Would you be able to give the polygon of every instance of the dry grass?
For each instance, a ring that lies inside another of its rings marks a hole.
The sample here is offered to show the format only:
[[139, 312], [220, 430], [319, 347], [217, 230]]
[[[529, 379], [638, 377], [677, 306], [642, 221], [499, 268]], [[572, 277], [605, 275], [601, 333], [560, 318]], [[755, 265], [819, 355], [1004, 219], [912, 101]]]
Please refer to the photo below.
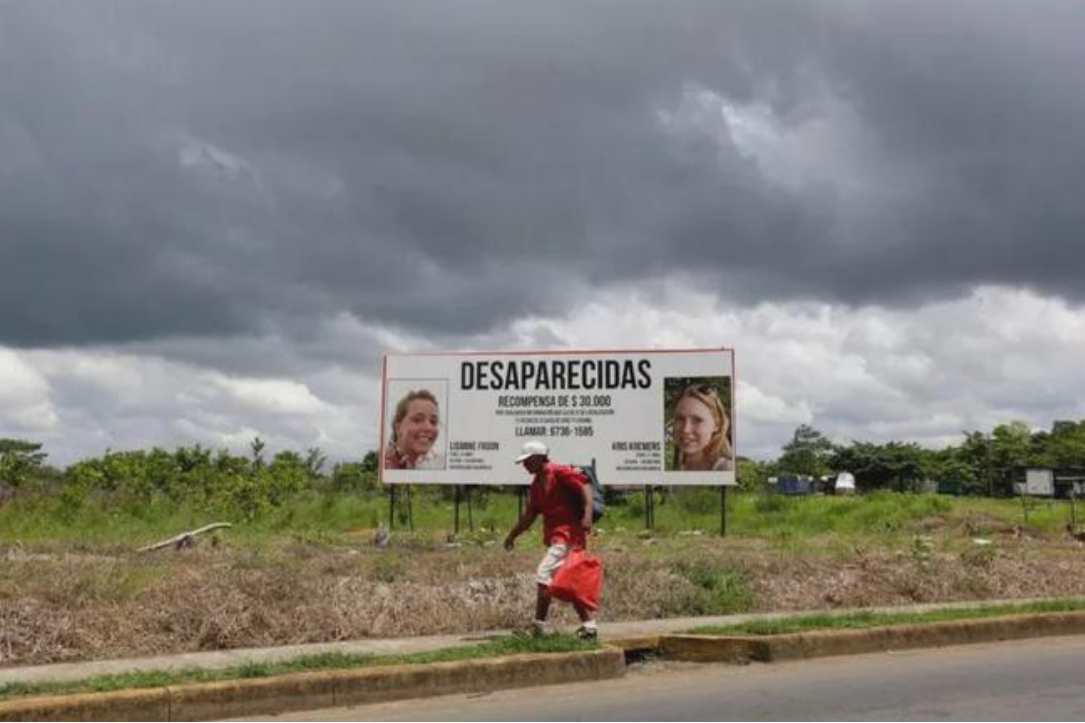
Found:
[[[0, 551], [0, 666], [377, 637], [451, 633], [507, 628], [524, 622], [531, 613], [535, 586], [532, 573], [541, 550], [526, 542], [511, 555], [493, 546], [447, 547], [436, 540], [399, 538], [386, 550], [361, 542], [351, 548], [293, 543], [263, 551], [236, 549], [228, 544], [152, 555], [12, 548]], [[754, 609], [763, 611], [811, 609], [994, 598], [1085, 595], [1085, 562], [1076, 543], [1007, 534], [990, 548], [942, 544], [928, 556], [911, 549], [860, 550], [828, 542], [798, 550], [779, 549], [765, 542], [704, 536], [656, 541], [632, 537], [600, 543], [598, 550], [606, 564], [605, 620], [640, 619], [688, 614], [698, 583], [681, 572], [684, 561], [748, 572]], [[570, 611], [560, 605], [558, 622], [572, 623]]]

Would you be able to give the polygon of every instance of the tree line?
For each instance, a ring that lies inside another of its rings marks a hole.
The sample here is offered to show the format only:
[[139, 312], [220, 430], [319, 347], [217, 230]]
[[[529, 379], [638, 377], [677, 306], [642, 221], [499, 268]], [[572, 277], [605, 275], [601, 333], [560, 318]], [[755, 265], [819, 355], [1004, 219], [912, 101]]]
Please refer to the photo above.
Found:
[[[105, 496], [136, 505], [155, 499], [193, 503], [250, 519], [266, 508], [281, 505], [295, 494], [309, 490], [335, 492], [374, 492], [377, 488], [377, 453], [370, 450], [361, 461], [327, 465], [327, 455], [317, 447], [302, 453], [285, 450], [267, 458], [265, 442], [257, 436], [251, 443], [247, 457], [196, 445], [167, 449], [110, 452], [74, 463], [63, 470], [48, 465], [40, 442], [0, 438], [0, 503], [22, 490], [62, 496], [75, 505], [88, 495]], [[1013, 472], [1024, 467], [1085, 468], [1085, 424], [1085, 420], [1055, 422], [1050, 430], [1034, 431], [1020, 421], [999, 425], [989, 432], [969, 431], [960, 444], [932, 450], [910, 442], [877, 443], [858, 441], [838, 445], [810, 425], [800, 425], [774, 461], [739, 459], [738, 479], [744, 489], [762, 489], [770, 476], [793, 474], [821, 477], [844, 471], [854, 474], [860, 490], [891, 489], [908, 492], [921, 480], [956, 481], [967, 494], [1012, 495]]]
[[844, 445], [834, 443], [818, 430], [808, 425], [800, 425], [775, 461], [760, 463], [747, 460], [739, 468], [740, 484], [751, 487], [773, 476], [793, 474], [823, 477], [845, 471], [852, 473], [860, 490], [889, 489], [908, 491], [924, 480], [956, 482], [965, 493], [998, 496], [1012, 495], [1017, 473], [1024, 468], [1085, 469], [1085, 421], [1056, 421], [1050, 430], [1032, 431], [1024, 422], [1016, 421], [998, 425], [991, 432], [967, 431], [961, 444], [938, 449], [925, 448], [915, 443], [893, 441], [885, 443], [854, 441]]
[[234, 455], [225, 450], [213, 450], [199, 445], [179, 447], [172, 451], [161, 449], [113, 452], [79, 461], [62, 470], [47, 465], [41, 443], [0, 438], [0, 488], [9, 497], [21, 491], [60, 497], [75, 506], [90, 496], [111, 499], [126, 507], [135, 507], [157, 500], [188, 503], [241, 518], [252, 519], [268, 508], [282, 505], [298, 493], [308, 490], [339, 492], [376, 490], [377, 483], [377, 457], [375, 452], [368, 453], [361, 462], [338, 463], [328, 469], [326, 454], [318, 448], [310, 448], [303, 454], [293, 451], [282, 451], [267, 459], [265, 441], [258, 437], [251, 442], [249, 456]]

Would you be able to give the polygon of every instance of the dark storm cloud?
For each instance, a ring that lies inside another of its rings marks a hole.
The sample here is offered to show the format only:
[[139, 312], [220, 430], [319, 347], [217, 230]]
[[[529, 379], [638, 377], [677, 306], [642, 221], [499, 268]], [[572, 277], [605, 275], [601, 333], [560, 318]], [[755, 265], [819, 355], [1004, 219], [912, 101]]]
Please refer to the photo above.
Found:
[[[1083, 218], [1078, 196], [1085, 180], [1085, 96], [1079, 76], [1085, 7], [1074, 3], [792, 3], [223, 2], [27, 3], [0, 3], [0, 329], [2, 344], [39, 345], [261, 334], [271, 329], [302, 337], [319, 320], [347, 311], [366, 321], [443, 334], [478, 332], [525, 313], [559, 313], [596, 287], [683, 272], [738, 300], [799, 297], [887, 303], [958, 291], [978, 282], [1010, 282], [1072, 294], [1085, 265], [1075, 246]], [[840, 192], [832, 155], [819, 182], [784, 184], [717, 119], [717, 132], [665, 127], [660, 114], [682, 114], [693, 88], [737, 107], [766, 108], [780, 133], [799, 132], [825, 111], [825, 98], [853, 111], [866, 140], [860, 196]]]

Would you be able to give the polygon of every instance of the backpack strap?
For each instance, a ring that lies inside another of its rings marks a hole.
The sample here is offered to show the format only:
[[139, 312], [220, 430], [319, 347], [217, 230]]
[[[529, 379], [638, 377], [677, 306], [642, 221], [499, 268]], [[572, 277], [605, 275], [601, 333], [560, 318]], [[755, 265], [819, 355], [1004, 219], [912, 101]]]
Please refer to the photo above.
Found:
[[[584, 512], [584, 499], [581, 493], [575, 492], [570, 488], [558, 481], [558, 483], [577, 514], [582, 517]], [[554, 465], [554, 473], [556, 478], [559, 475], [564, 475], [575, 478], [582, 485], [590, 484], [590, 480], [581, 471], [574, 467], [563, 465]]]

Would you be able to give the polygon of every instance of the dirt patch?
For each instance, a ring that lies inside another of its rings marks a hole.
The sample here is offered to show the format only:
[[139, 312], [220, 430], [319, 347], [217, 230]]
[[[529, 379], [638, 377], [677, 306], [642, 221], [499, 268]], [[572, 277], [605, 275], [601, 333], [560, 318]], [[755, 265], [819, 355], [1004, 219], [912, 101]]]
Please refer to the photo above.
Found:
[[[524, 623], [531, 615], [535, 585], [532, 574], [541, 551], [533, 548], [506, 553], [492, 545], [449, 548], [437, 542], [401, 539], [385, 550], [360, 541], [357, 547], [332, 548], [296, 543], [264, 553], [235, 549], [228, 545], [149, 555], [6, 550], [1, 554], [5, 572], [0, 582], [0, 665], [8, 666], [242, 647], [282, 645], [364, 638], [452, 633], [506, 628]], [[824, 553], [825, 546], [809, 546], [806, 551], [780, 551], [758, 541], [704, 538], [661, 541], [633, 539], [599, 544], [607, 568], [603, 619], [630, 620], [689, 614], [691, 602], [716, 593], [695, 577], [682, 573], [686, 561], [743, 572], [753, 594], [740, 598], [749, 610], [772, 611], [1021, 597], [1085, 595], [1085, 557], [1078, 543], [1008, 536], [996, 546], [925, 552], [925, 548]], [[561, 605], [556, 622], [572, 625], [572, 614]], [[725, 606], [730, 598], [722, 592], [717, 604]]]

